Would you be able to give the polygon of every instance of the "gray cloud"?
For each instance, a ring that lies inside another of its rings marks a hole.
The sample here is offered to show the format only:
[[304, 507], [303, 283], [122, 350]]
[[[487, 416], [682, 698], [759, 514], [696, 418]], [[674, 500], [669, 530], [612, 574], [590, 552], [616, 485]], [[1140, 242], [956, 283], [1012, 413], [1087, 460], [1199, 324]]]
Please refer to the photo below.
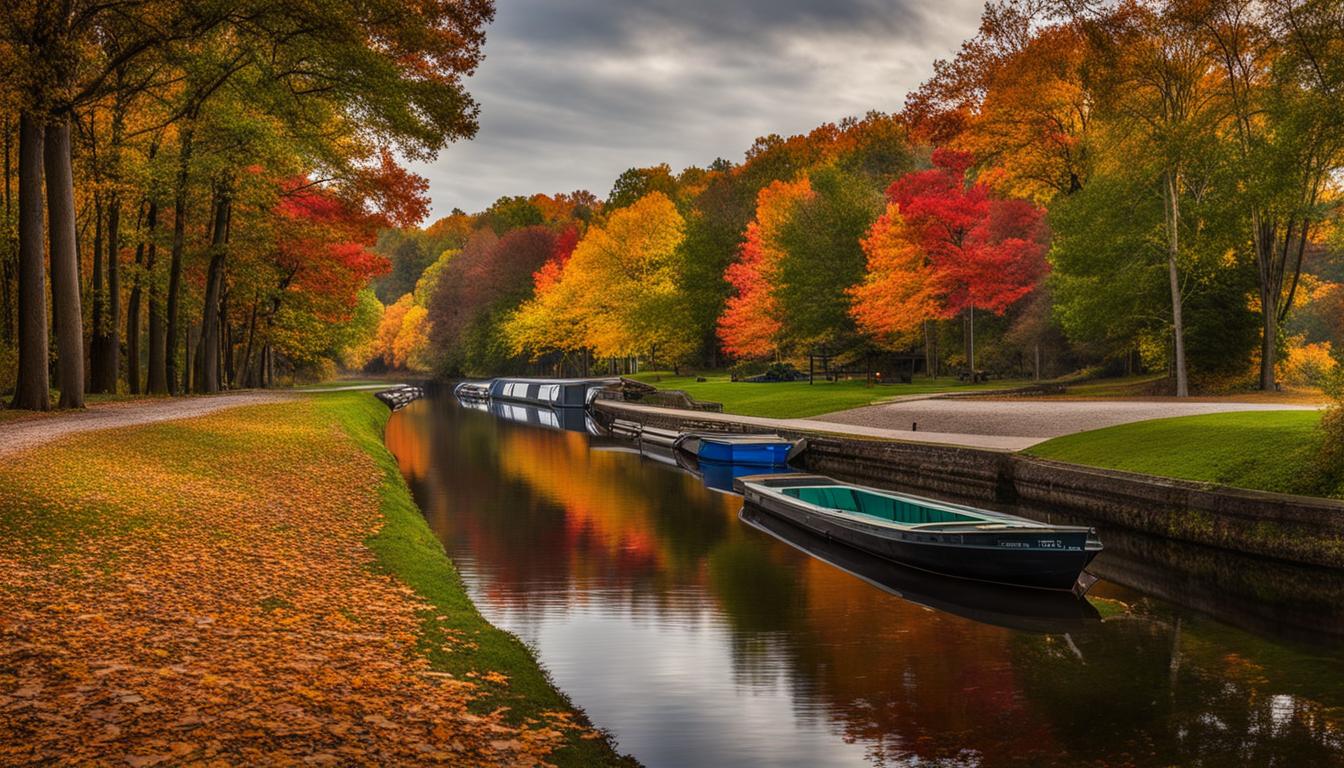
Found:
[[950, 55], [977, 26], [983, 0], [752, 0], [714, 3], [707, 0], [566, 0], [498, 0], [496, 20], [488, 32], [485, 63], [468, 84], [482, 109], [478, 138], [448, 147], [435, 162], [415, 167], [430, 180], [436, 218], [456, 207], [478, 211], [500, 196], [588, 189], [604, 198], [616, 176], [626, 168], [667, 162], [675, 168], [706, 164], [719, 156], [738, 161], [757, 135], [800, 133], [824, 122], [873, 110], [898, 111], [906, 93], [931, 73], [933, 59]]

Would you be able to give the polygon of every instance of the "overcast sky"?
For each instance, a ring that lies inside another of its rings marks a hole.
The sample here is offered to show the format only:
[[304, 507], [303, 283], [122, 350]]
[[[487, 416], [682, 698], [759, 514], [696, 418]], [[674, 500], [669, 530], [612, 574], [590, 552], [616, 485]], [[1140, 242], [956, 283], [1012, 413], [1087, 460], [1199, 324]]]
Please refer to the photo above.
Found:
[[616, 176], [626, 168], [668, 162], [675, 171], [722, 157], [738, 162], [757, 135], [802, 133], [821, 123], [873, 110], [899, 111], [906, 93], [931, 74], [933, 59], [950, 56], [977, 25], [984, 0], [534, 0], [497, 0], [497, 16], [487, 33], [486, 59], [468, 87], [481, 106], [479, 135], [473, 140], [449, 146], [434, 163], [415, 167], [430, 179], [435, 219], [457, 206], [470, 212], [482, 210], [499, 196], [587, 189], [605, 199]]

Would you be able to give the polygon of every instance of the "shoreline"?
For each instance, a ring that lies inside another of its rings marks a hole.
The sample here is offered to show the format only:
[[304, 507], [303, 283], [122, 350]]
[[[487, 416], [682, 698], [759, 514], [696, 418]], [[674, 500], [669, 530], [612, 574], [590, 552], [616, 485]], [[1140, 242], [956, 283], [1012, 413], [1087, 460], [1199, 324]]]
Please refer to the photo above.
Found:
[[[211, 413], [139, 419], [127, 424], [83, 423], [35, 446], [11, 449], [0, 472], [0, 560], [8, 575], [0, 597], [0, 704], [7, 725], [0, 752], [21, 763], [63, 759], [141, 763], [224, 760], [231, 762], [401, 762], [440, 759], [477, 764], [631, 765], [552, 682], [527, 645], [482, 618], [412, 497], [382, 436], [390, 412], [370, 392], [283, 394], [284, 402], [219, 404]], [[40, 419], [43, 425], [79, 420], [79, 413]], [[152, 405], [162, 417], [176, 401], [161, 400]]]
[[[808, 437], [809, 449], [804, 455], [805, 469], [878, 484], [938, 493], [979, 502], [1031, 505], [1087, 521], [1116, 526], [1174, 540], [1305, 565], [1344, 567], [1344, 501], [1254, 491], [1046, 460], [985, 445], [979, 447], [846, 432], [845, 425], [827, 423], [820, 430], [787, 425], [775, 430], [787, 437]], [[621, 418], [662, 428], [689, 431], [759, 432], [762, 420], [638, 405], [601, 399], [593, 407], [605, 419]]]

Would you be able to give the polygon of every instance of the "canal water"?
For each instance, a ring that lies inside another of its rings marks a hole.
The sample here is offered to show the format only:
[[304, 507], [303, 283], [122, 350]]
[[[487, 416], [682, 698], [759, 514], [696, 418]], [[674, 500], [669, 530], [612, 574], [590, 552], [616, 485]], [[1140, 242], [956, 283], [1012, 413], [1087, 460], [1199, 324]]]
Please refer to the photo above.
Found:
[[702, 479], [617, 439], [584, 435], [582, 416], [563, 425], [550, 413], [508, 406], [493, 413], [464, 408], [447, 396], [414, 403], [393, 415], [385, 437], [418, 501], [487, 619], [532, 644], [557, 684], [628, 752], [648, 766], [1168, 766], [1344, 766], [1344, 657], [1338, 631], [1344, 588], [1332, 573], [1284, 573], [1279, 566], [1220, 565], [1198, 556], [1130, 542], [1100, 555], [1095, 568], [1107, 576], [1083, 600], [978, 587], [875, 562], [743, 508], [740, 498], [705, 486]]

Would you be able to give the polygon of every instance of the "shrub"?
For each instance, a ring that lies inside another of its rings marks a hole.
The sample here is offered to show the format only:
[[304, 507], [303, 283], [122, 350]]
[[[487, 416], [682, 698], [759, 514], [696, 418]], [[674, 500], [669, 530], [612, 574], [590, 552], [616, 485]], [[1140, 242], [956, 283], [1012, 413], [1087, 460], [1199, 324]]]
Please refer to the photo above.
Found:
[[1316, 343], [1304, 344], [1298, 343], [1292, 344], [1278, 366], [1278, 375], [1282, 381], [1293, 386], [1314, 387], [1325, 386], [1339, 365], [1332, 355], [1331, 342], [1325, 341]]

